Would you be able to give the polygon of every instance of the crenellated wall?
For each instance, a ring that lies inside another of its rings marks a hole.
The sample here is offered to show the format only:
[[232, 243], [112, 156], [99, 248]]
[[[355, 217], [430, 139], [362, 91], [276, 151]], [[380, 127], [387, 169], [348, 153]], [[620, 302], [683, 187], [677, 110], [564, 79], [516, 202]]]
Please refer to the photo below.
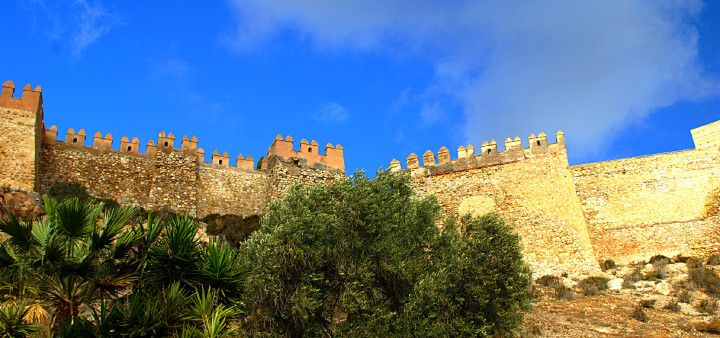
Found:
[[29, 190], [35, 190], [38, 186], [38, 163], [40, 147], [43, 138], [41, 129], [43, 117], [41, 89], [39, 85], [33, 90], [29, 84], [25, 86], [20, 98], [13, 97], [15, 89], [13, 82], [8, 81], [3, 84], [0, 96], [0, 134], [2, 138], [0, 145], [0, 185]]
[[19, 99], [14, 97], [14, 84], [8, 81], [4, 84], [0, 99], [0, 186], [46, 193], [55, 182], [77, 182], [84, 185], [90, 194], [96, 197], [116, 200], [120, 203], [140, 206], [152, 210], [167, 209], [178, 212], [186, 212], [201, 217], [211, 213], [249, 215], [261, 213], [272, 199], [283, 195], [292, 184], [301, 183], [307, 184], [324, 183], [345, 177], [342, 146], [327, 145], [324, 155], [319, 153], [317, 141], [300, 141], [300, 151], [293, 150], [293, 142], [290, 136], [273, 141], [261, 169], [255, 169], [254, 157], [241, 154], [231, 164], [229, 153], [214, 151], [208, 163], [204, 161], [205, 151], [198, 147], [198, 138], [185, 136], [176, 144], [176, 136], [171, 133], [160, 132], [156, 141], [150, 139], [142, 150], [139, 138], [129, 139], [126, 135], [120, 139], [119, 150], [113, 149], [113, 134], [97, 131], [89, 141], [85, 129], [70, 129], [58, 140], [57, 126], [46, 128], [43, 121], [42, 98], [39, 86], [33, 91], [28, 83]]
[[[416, 192], [422, 196], [435, 195], [441, 205], [443, 218], [468, 213], [479, 215], [494, 211], [514, 225], [522, 240], [524, 254], [536, 275], [568, 273], [575, 275], [586, 275], [601, 272], [595, 257], [570, 172], [562, 132], [558, 132], [556, 143], [548, 144], [546, 134], [532, 135], [528, 139], [530, 146], [524, 149], [518, 137], [505, 140], [505, 151], [498, 152], [496, 141], [484, 142], [480, 148], [480, 154], [475, 155], [475, 148], [471, 145], [458, 147], [457, 158], [452, 159], [448, 150], [443, 146], [436, 155], [430, 149], [423, 154], [423, 166], [419, 165], [418, 157], [412, 153], [407, 159], [407, 169]], [[390, 167], [397, 172], [402, 170], [401, 163], [394, 159]]]
[[[510, 222], [521, 236], [524, 253], [536, 276], [551, 274], [589, 275], [601, 272], [597, 260], [612, 259], [619, 263], [645, 260], [656, 254], [704, 255], [720, 249], [720, 224], [717, 216], [707, 215], [708, 205], [720, 198], [720, 121], [691, 130], [698, 149], [574, 166], [568, 165], [564, 134], [558, 131], [555, 143], [549, 143], [544, 133], [529, 136], [526, 148], [519, 137], [507, 138], [501, 152], [496, 141], [484, 142], [477, 149], [471, 145], [457, 147], [456, 157], [445, 147], [419, 155], [411, 154], [405, 160], [405, 169], [400, 161], [392, 160], [389, 167], [392, 171], [409, 175], [417, 194], [424, 196], [435, 195], [441, 205], [442, 219], [469, 213], [476, 215], [495, 212]], [[96, 132], [89, 141], [85, 130], [69, 129], [59, 140], [57, 127], [44, 128], [41, 88], [26, 85], [20, 98], [13, 97], [15, 84], [6, 81], [0, 95], [0, 186], [30, 191], [47, 192], [54, 182], [80, 182], [94, 196], [156, 210], [163, 209], [189, 213], [201, 217], [212, 213], [249, 215], [262, 213], [270, 202], [285, 195], [287, 189], [298, 183], [311, 184], [332, 182], [345, 177], [343, 146], [326, 144], [324, 154], [320, 154], [318, 141], [301, 140], [296, 151], [292, 137], [276, 136], [258, 170], [253, 156], [240, 154], [232, 162], [227, 152], [213, 151], [207, 163], [197, 138], [185, 136], [176, 144], [175, 134], [162, 132], [143, 146], [138, 138], [120, 137], [119, 150], [113, 149], [114, 136], [109, 133]]]
[[[84, 185], [94, 197], [116, 199], [119, 203], [138, 205], [152, 210], [169, 209], [178, 212], [187, 212], [200, 217], [213, 213], [249, 215], [262, 213], [271, 199], [282, 195], [294, 183], [322, 183], [339, 179], [345, 176], [344, 171], [319, 162], [319, 155], [311, 153], [308, 157], [303, 152], [285, 153], [285, 157], [274, 154], [271, 147], [262, 169], [254, 169], [254, 160], [252, 156], [245, 157], [241, 154], [237, 157], [235, 165], [231, 165], [227, 152], [221, 155], [216, 149], [211, 158], [211, 162], [204, 162], [204, 150], [198, 147], [197, 137], [184, 136], [179, 148], [175, 148], [175, 136], [161, 131], [156, 142], [152, 140], [148, 141], [144, 153], [140, 152], [139, 140], [122, 137], [119, 150], [112, 149], [113, 137], [110, 133], [103, 135], [100, 131], [95, 134], [92, 146], [85, 146], [85, 131], [68, 130], [63, 141], [57, 140], [57, 128], [53, 126], [44, 131], [44, 141], [40, 153], [40, 185], [38, 191], [46, 193], [54, 182], [78, 182]], [[333, 161], [344, 168], [341, 152], [339, 158], [336, 152]], [[292, 150], [292, 140], [287, 143]]]

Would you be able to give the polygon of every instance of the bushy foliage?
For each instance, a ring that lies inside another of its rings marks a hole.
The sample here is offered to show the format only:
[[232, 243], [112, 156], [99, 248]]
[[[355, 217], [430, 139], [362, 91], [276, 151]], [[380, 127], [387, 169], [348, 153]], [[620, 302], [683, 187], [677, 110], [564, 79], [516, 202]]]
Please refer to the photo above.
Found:
[[714, 253], [709, 256], [707, 261], [706, 264], [709, 265], [715, 266], [720, 265], [720, 253]]
[[[359, 173], [344, 181], [326, 186], [293, 187], [284, 199], [272, 203], [258, 232], [237, 246], [200, 242], [198, 221], [187, 215], [147, 212], [88, 197], [77, 199], [81, 189], [66, 187], [57, 191], [72, 191], [60, 199], [45, 197], [46, 217], [31, 222], [11, 217], [0, 222], [0, 296], [9, 301], [0, 305], [0, 336], [26, 336], [38, 332], [61, 337], [118, 336], [145, 337], [167, 336], [190, 337], [223, 337], [232, 335], [305, 336], [507, 336], [517, 333], [523, 310], [528, 307], [529, 268], [523, 263], [518, 236], [495, 214], [474, 218], [469, 216], [447, 222], [441, 231], [437, 225], [439, 207], [433, 198], [416, 198], [406, 178], [381, 171], [372, 181]], [[259, 218], [244, 219], [213, 216], [214, 226], [235, 224], [256, 226]]]
[[656, 266], [663, 266], [671, 263], [671, 259], [663, 255], [656, 255], [652, 257], [651, 257], [648, 263], [653, 265]]
[[48, 191], [47, 195], [54, 198], [59, 200], [72, 199], [77, 199], [82, 202], [92, 198], [87, 192], [85, 186], [77, 182], [67, 182], [57, 181], [52, 184]]
[[598, 276], [592, 276], [584, 279], [579, 282], [577, 286], [582, 293], [587, 296], [600, 294], [603, 291], [607, 289], [607, 283], [609, 279], [604, 277]]
[[207, 228], [206, 230], [208, 235], [221, 235], [228, 241], [234, 244], [239, 244], [248, 238], [252, 233], [260, 228], [260, 215], [252, 215], [244, 218], [240, 216], [229, 214], [225, 215], [211, 214], [201, 220], [207, 224]]
[[604, 271], [617, 268], [616, 267], [616, 265], [614, 261], [610, 259], [607, 260], [598, 262], [600, 263], [601, 270]]
[[559, 277], [550, 275], [545, 275], [540, 278], [539, 278], [535, 281], [536, 283], [544, 286], [553, 288], [557, 288], [564, 285], [562, 281]]
[[245, 302], [249, 316], [247, 330], [291, 336], [330, 336], [334, 335], [363, 336], [411, 335], [428, 336], [466, 335], [479, 336], [512, 334], [519, 327], [522, 309], [526, 307], [530, 272], [523, 262], [517, 235], [494, 214], [478, 218], [464, 217], [458, 222], [449, 222], [441, 232], [436, 225], [439, 207], [433, 198], [416, 198], [408, 184], [408, 178], [380, 171], [372, 181], [359, 173], [340, 183], [303, 189], [299, 187], [291, 189], [285, 198], [270, 205], [259, 230], [240, 246], [248, 271], [245, 287]]
[[689, 279], [693, 286], [704, 289], [705, 293], [712, 296], [716, 297], [720, 297], [720, 276], [710, 268], [704, 267], [702, 268], [694, 268], [689, 271]]
[[634, 309], [632, 314], [632, 318], [645, 323], [649, 321], [649, 317], [645, 311], [643, 306], [637, 305]]
[[[197, 223], [191, 218], [183, 215], [162, 223], [150, 214], [146, 223], [132, 223], [137, 209], [124, 207], [106, 208], [92, 200], [68, 199], [61, 201], [45, 197], [47, 215], [44, 219], [28, 222], [12, 217], [0, 222], [0, 230], [6, 238], [0, 245], [0, 292], [4, 297], [23, 300], [32, 314], [24, 318], [33, 329], [52, 330], [56, 336], [107, 336], [113, 332], [131, 336], [159, 336], [174, 335], [187, 330], [201, 330], [210, 318], [199, 318], [192, 310], [187, 299], [198, 293], [201, 285], [205, 283], [212, 284], [211, 293], [214, 301], [235, 308], [231, 303], [239, 299], [239, 287], [233, 283], [223, 283], [228, 277], [239, 283], [243, 281], [233, 248], [219, 248], [212, 243], [204, 256], [197, 238]], [[234, 310], [223, 314], [221, 329], [227, 331], [224, 318], [235, 314]], [[10, 328], [10, 320], [0, 319], [0, 324]]]

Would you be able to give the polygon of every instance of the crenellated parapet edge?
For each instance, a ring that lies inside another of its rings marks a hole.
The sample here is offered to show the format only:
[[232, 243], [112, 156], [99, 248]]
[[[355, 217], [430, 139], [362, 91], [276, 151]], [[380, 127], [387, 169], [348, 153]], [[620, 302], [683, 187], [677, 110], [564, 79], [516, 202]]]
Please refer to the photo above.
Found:
[[24, 88], [20, 98], [13, 97], [15, 89], [15, 84], [11, 81], [6, 81], [3, 85], [0, 94], [0, 106], [10, 108], [32, 111], [41, 111], [42, 102], [41, 86], [36, 86], [34, 90], [29, 83]]
[[[47, 129], [43, 123], [43, 143], [61, 145], [83, 149], [95, 149], [100, 151], [121, 153], [134, 156], [153, 157], [159, 152], [181, 152], [188, 156], [194, 156], [198, 165], [210, 165], [223, 168], [233, 168], [245, 170], [266, 170], [268, 161], [263, 162], [263, 168], [255, 169], [255, 160], [252, 155], [245, 156], [240, 153], [232, 164], [228, 152], [221, 153], [217, 149], [213, 152], [209, 162], [204, 162], [205, 151], [198, 147], [197, 137], [190, 138], [186, 135], [181, 139], [180, 147], [176, 148], [174, 134], [161, 131], [158, 136], [157, 141], [149, 140], [146, 145], [144, 153], [140, 152], [141, 148], [139, 139], [135, 137], [131, 140], [126, 136], [121, 137], [119, 150], [112, 149], [114, 139], [111, 133], [103, 134], [99, 131], [94, 134], [92, 145], [86, 147], [85, 142], [87, 137], [84, 128], [77, 131], [71, 127], [67, 132], [63, 141], [58, 139], [58, 128], [54, 125]], [[344, 171], [343, 149], [341, 145], [334, 146], [328, 142], [325, 148], [325, 154], [319, 154], [319, 145], [317, 141], [308, 142], [304, 138], [300, 143], [301, 151], [293, 150], [293, 142], [290, 136], [284, 139], [278, 134], [267, 153], [268, 157], [274, 156], [286, 163], [296, 158], [299, 165], [311, 168], [338, 171]]]
[[391, 160], [389, 167], [391, 171], [396, 172], [406, 170], [410, 172], [412, 176], [424, 176], [471, 169], [520, 161], [529, 158], [566, 152], [564, 134], [561, 130], [556, 135], [556, 143], [548, 144], [546, 134], [542, 132], [537, 135], [531, 134], [528, 139], [529, 147], [523, 149], [521, 140], [517, 135], [514, 139], [508, 137], [505, 141], [505, 150], [501, 152], [498, 151], [497, 143], [494, 139], [489, 142], [485, 141], [481, 144], [478, 154], [472, 145], [458, 147], [456, 159], [452, 159], [450, 152], [446, 147], [442, 146], [436, 154], [428, 149], [422, 156], [422, 165], [420, 165], [420, 159], [415, 153], [411, 153], [406, 159], [406, 167], [402, 168], [402, 163], [396, 159]]
[[83, 128], [76, 132], [72, 127], [67, 131], [64, 141], [57, 140], [58, 134], [57, 126], [54, 125], [47, 129], [43, 124], [43, 143], [50, 144], [64, 145], [81, 149], [94, 149], [109, 152], [113, 152], [136, 156], [148, 157], [152, 157], [156, 156], [158, 152], [180, 152], [188, 156], [195, 157], [198, 164], [214, 165], [222, 167], [237, 168], [247, 170], [254, 170], [254, 160], [252, 156], [245, 157], [240, 153], [234, 165], [230, 162], [228, 152], [221, 155], [216, 149], [211, 158], [211, 162], [205, 162], [204, 159], [205, 152], [202, 148], [198, 148], [198, 141], [196, 135], [191, 138], [186, 135], [182, 138], [179, 149], [175, 145], [175, 135], [171, 133], [160, 132], [156, 141], [150, 139], [146, 144], [144, 153], [140, 153], [141, 147], [139, 139], [135, 137], [130, 140], [128, 136], [123, 136], [120, 141], [120, 150], [111, 149], [114, 141], [112, 134], [108, 133], [104, 135], [99, 131], [94, 134], [92, 145], [88, 146], [85, 145], [86, 137], [86, 133]]
[[[319, 143], [313, 139], [310, 143], [306, 139], [302, 139], [300, 143], [300, 150], [293, 150], [293, 146], [294, 142], [291, 136], [284, 137], [281, 135], [277, 135], [267, 153], [268, 158], [274, 156], [285, 162], [294, 162], [301, 166], [319, 169], [326, 169], [345, 172], [343, 152], [343, 147], [339, 144], [334, 146], [328, 142], [325, 147], [325, 154], [319, 154]], [[262, 163], [263, 169], [265, 169], [267, 161]]]

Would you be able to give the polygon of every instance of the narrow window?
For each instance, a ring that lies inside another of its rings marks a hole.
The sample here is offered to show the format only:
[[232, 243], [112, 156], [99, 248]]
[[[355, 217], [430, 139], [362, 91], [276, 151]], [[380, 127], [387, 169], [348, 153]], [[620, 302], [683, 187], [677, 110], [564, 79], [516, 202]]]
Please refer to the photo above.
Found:
[[165, 142], [164, 145], [166, 147], [168, 147], [169, 143], [167, 142]]
[[538, 139], [538, 141], [536, 141], [536, 143], [539, 147], [541, 144], [541, 143]]
[[488, 149], [487, 152], [487, 154], [491, 154], [492, 150], [491, 152], [491, 149]]
[[308, 152], [311, 152], [312, 148], [308, 148]]
[[219, 164], [222, 165], [223, 164], [222, 160], [219, 160]]
[[127, 148], [127, 152], [131, 152], [132, 148], [133, 147], [129, 146]]
[[73, 140], [73, 144], [77, 144], [77, 138], [74, 138]]

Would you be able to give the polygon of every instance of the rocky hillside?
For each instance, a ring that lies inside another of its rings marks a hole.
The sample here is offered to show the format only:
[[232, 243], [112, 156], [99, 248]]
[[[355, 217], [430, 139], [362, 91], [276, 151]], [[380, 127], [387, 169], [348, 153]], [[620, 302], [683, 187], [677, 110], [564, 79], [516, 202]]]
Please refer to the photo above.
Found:
[[670, 258], [659, 256], [653, 257], [650, 263], [640, 263], [627, 266], [616, 267], [610, 262], [603, 264], [607, 268], [603, 275], [582, 280], [572, 280], [560, 277], [544, 276], [536, 280], [533, 290], [533, 310], [526, 315], [523, 336], [530, 337], [562, 336], [581, 337], [660, 337], [713, 336], [720, 333], [720, 315], [718, 299], [720, 295], [720, 277], [717, 272], [720, 267], [720, 256], [715, 255], [706, 260], [683, 257]]

